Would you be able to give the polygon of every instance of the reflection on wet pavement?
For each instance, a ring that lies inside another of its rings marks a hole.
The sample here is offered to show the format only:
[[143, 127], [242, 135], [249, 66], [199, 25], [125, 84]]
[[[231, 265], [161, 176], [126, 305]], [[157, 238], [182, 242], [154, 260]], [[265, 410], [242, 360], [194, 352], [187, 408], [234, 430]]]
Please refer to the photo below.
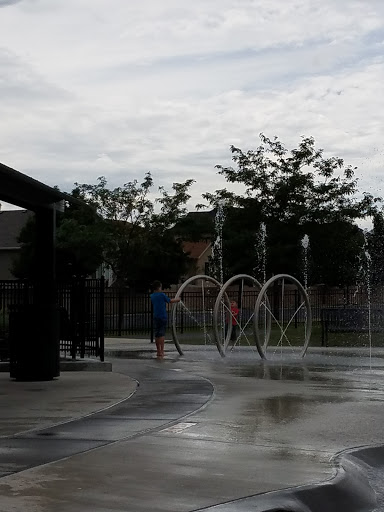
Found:
[[331, 384], [343, 385], [343, 383], [351, 386], [355, 380], [359, 388], [382, 389], [380, 385], [383, 373], [383, 369], [379, 368], [374, 369], [360, 368], [354, 368], [342, 366], [333, 367], [325, 366], [311, 366], [304, 363], [293, 365], [289, 363], [276, 364], [264, 361], [253, 364], [244, 364], [240, 366], [228, 365], [228, 371], [234, 376], [266, 380], [289, 381], [308, 381]]
[[381, 414], [379, 409], [375, 409], [375, 402], [384, 401], [384, 374], [381, 362], [376, 361], [372, 369], [366, 359], [361, 363], [360, 358], [335, 357], [328, 366], [328, 358], [321, 355], [310, 356], [304, 360], [270, 361], [255, 360], [245, 353], [215, 360], [210, 357], [203, 360], [179, 360], [177, 364], [181, 367], [210, 379], [215, 383], [216, 395], [208, 410], [195, 415], [196, 425], [182, 436], [186, 438], [203, 439], [219, 439], [226, 444], [231, 442], [293, 450], [303, 450], [329, 457], [339, 448], [341, 435], [343, 447], [351, 447], [373, 440], [380, 430], [379, 424], [370, 424], [369, 430], [364, 427], [364, 416], [356, 415], [356, 410], [364, 410], [369, 415]]
[[293, 367], [277, 366], [275, 367], [263, 364], [258, 364], [254, 366], [245, 366], [231, 367], [230, 371], [234, 375], [244, 377], [253, 377], [259, 379], [282, 380], [301, 380], [299, 381], [307, 380], [310, 376], [308, 368], [304, 366], [300, 367]]
[[322, 404], [340, 403], [346, 401], [346, 397], [339, 395], [324, 395], [308, 396], [296, 394], [284, 394], [256, 400], [247, 407], [242, 413], [246, 416], [254, 417], [256, 420], [262, 418], [268, 418], [268, 421], [272, 420], [275, 424], [289, 422], [310, 414], [312, 409]]

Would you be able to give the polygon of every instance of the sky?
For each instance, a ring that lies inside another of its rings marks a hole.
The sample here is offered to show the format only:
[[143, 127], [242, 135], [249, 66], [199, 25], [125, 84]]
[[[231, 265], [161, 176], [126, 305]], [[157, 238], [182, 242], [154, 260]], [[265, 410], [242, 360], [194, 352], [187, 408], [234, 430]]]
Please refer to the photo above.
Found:
[[303, 136], [313, 136], [326, 155], [342, 157], [347, 164], [356, 165], [360, 190], [383, 196], [384, 36], [384, 1], [378, 0], [140, 0], [0, 0], [0, 161], [46, 184], [70, 192], [75, 182], [95, 184], [99, 176], [106, 176], [109, 186], [115, 187], [136, 179], [140, 182], [146, 172], [151, 171], [156, 185], [170, 189], [172, 183], [194, 178], [189, 209], [202, 202], [201, 194], [225, 187], [226, 183], [214, 167], [231, 163], [230, 144], [246, 150], [258, 147], [260, 131], [270, 137], [277, 136], [290, 148], [295, 148]]

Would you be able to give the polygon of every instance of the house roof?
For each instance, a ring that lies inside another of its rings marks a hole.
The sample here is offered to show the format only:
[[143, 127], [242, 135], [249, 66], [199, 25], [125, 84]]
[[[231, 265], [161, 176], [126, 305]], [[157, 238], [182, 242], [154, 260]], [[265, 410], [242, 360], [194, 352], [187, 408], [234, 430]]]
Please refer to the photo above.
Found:
[[182, 246], [185, 253], [188, 253], [189, 257], [194, 259], [198, 259], [201, 258], [204, 253], [208, 250], [211, 245], [211, 243], [206, 241], [201, 241], [197, 242], [183, 242]]
[[20, 247], [20, 244], [17, 240], [21, 230], [31, 216], [32, 212], [25, 210], [12, 210], [10, 211], [0, 211], [0, 249], [12, 249]]

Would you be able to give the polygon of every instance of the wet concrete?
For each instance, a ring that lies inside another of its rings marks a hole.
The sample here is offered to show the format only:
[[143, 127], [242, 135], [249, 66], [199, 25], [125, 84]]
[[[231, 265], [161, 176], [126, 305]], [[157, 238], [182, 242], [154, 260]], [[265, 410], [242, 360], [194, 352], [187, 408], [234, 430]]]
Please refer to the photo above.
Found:
[[[151, 369], [148, 378], [144, 379], [141, 388], [128, 400], [123, 401], [114, 407], [92, 415], [46, 428], [17, 434], [8, 438], [0, 439], [0, 476], [8, 475], [13, 471], [20, 471], [89, 450], [116, 441], [147, 432], [174, 421], [202, 407], [212, 396], [212, 386], [208, 380], [155, 368]], [[20, 454], [12, 468], [12, 462], [15, 453]], [[38, 392], [40, 388], [34, 387], [34, 391]]]
[[[347, 505], [356, 504], [367, 511], [380, 501], [370, 501], [380, 486], [381, 462], [373, 456], [377, 467], [369, 473], [371, 466], [364, 467], [368, 476], [361, 469], [366, 462], [356, 463], [348, 459], [343, 470], [350, 469], [348, 479], [334, 478], [341, 463], [331, 461], [337, 452], [358, 446], [382, 443], [384, 385], [382, 359], [361, 363], [359, 358], [338, 356], [328, 366], [328, 358], [317, 354], [304, 361], [263, 362], [251, 359], [247, 350], [222, 360], [212, 351], [194, 350], [183, 358], [171, 355], [163, 362], [151, 360], [113, 360], [114, 371], [137, 379], [141, 383], [138, 392], [127, 402], [90, 418], [11, 439], [0, 451], [3, 473], [10, 475], [0, 480], [1, 512], [26, 509], [39, 511], [192, 511], [209, 507], [218, 512], [254, 510], [331, 510], [316, 492], [319, 482], [333, 482], [323, 496], [353, 496]], [[36, 467], [17, 473], [28, 458], [29, 449]], [[356, 486], [349, 495], [347, 482], [365, 481], [363, 487]], [[305, 490], [300, 496], [293, 491], [279, 491], [294, 486]], [[44, 451], [56, 454], [53, 458], [46, 458], [47, 465], [42, 465]], [[316, 500], [308, 497], [314, 489]], [[12, 450], [20, 455], [15, 460]], [[14, 459], [18, 467], [11, 467]]]
[[10, 379], [9, 374], [0, 373], [0, 438], [10, 436], [37, 428], [39, 429], [72, 420], [101, 410], [127, 398], [136, 391], [137, 383], [128, 376], [116, 373], [100, 372], [76, 372], [63, 373], [60, 378], [56, 380], [40, 382], [18, 382]]

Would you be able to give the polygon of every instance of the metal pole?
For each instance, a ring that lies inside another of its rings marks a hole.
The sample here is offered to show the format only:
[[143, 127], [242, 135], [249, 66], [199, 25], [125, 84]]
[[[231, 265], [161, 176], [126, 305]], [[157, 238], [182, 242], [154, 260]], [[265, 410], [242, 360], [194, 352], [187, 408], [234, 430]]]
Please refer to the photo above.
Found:
[[104, 359], [105, 346], [104, 329], [104, 311], [105, 289], [105, 279], [103, 275], [100, 280], [100, 290], [99, 325], [100, 348], [100, 359], [103, 363]]

